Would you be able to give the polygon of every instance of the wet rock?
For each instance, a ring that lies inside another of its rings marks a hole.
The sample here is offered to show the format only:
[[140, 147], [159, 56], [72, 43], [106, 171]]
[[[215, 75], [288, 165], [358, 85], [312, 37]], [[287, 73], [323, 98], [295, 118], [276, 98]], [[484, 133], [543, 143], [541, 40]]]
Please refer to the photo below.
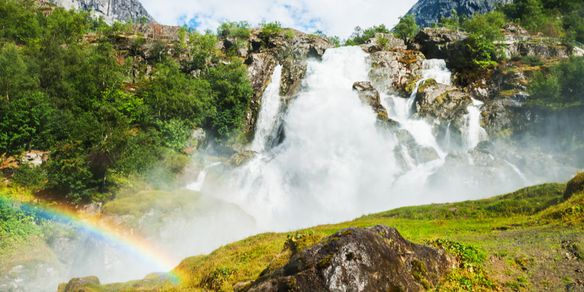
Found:
[[417, 115], [421, 117], [429, 117], [437, 119], [441, 121], [450, 121], [462, 118], [467, 112], [467, 108], [472, 102], [470, 95], [462, 91], [456, 87], [437, 83], [436, 81], [430, 79], [425, 81], [420, 85], [416, 99]]
[[437, 285], [441, 277], [447, 273], [455, 263], [444, 251], [412, 243], [404, 239], [396, 229], [382, 226], [362, 229], [354, 228], [342, 231], [326, 239], [320, 244], [294, 255], [284, 267], [266, 275], [257, 280], [245, 291], [421, 291], [429, 289]]
[[564, 198], [567, 199], [571, 198], [574, 194], [582, 192], [584, 192], [584, 172], [581, 172], [576, 175], [573, 179], [568, 182], [564, 195]]
[[406, 130], [402, 129], [395, 130], [395, 135], [399, 142], [397, 147], [394, 150], [394, 154], [403, 171], [407, 171], [418, 165], [439, 159], [440, 157], [438, 153], [435, 149], [418, 144], [413, 136]]
[[464, 50], [464, 46], [463, 41], [468, 37], [466, 33], [456, 30], [445, 28], [425, 28], [417, 34], [414, 40], [415, 48], [420, 50], [428, 59], [439, 59], [452, 60], [461, 55]]
[[373, 85], [385, 94], [400, 94], [405, 95], [407, 86], [418, 79], [421, 73], [421, 69], [425, 58], [419, 51], [397, 49], [390, 51], [381, 51], [375, 52], [370, 55], [371, 67], [369, 74], [370, 79]]
[[241, 151], [233, 155], [229, 161], [229, 164], [236, 167], [240, 166], [244, 164], [254, 158], [257, 154], [256, 152], [248, 150], [244, 150], [246, 151]]
[[373, 86], [370, 82], [363, 81], [361, 82], [356, 82], [353, 84], [353, 88], [358, 94], [361, 101], [366, 104], [370, 106], [377, 115], [378, 119], [383, 122], [387, 122], [389, 119], [388, 113], [381, 103], [381, 101], [379, 93]]

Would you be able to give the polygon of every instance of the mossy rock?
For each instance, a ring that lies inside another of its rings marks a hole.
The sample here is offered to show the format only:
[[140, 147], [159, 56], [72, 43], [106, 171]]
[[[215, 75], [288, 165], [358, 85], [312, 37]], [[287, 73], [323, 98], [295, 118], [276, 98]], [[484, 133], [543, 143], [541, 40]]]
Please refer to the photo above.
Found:
[[584, 172], [581, 172], [576, 175], [573, 179], [568, 182], [564, 195], [565, 200], [566, 199], [570, 199], [574, 194], [584, 191]]
[[434, 79], [429, 79], [425, 81], [420, 85], [420, 86], [418, 90], [419, 93], [423, 93], [426, 92], [427, 89], [435, 86], [438, 84], [436, 80]]

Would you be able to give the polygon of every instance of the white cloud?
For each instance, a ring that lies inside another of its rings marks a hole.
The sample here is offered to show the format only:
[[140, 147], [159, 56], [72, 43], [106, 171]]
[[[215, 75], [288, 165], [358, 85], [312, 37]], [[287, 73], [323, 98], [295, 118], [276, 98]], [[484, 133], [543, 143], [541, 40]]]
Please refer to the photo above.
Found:
[[226, 20], [236, 21], [243, 20], [256, 24], [266, 21], [279, 21], [283, 26], [296, 28], [308, 32], [320, 30], [330, 34], [346, 37], [350, 35], [355, 26], [368, 27], [382, 23], [390, 27], [396, 24], [399, 17], [403, 16], [417, 0], [245, 0], [142, 0], [145, 7], [158, 22], [170, 25], [182, 24], [186, 21], [196, 19], [200, 30], [210, 29], [214, 30], [218, 24]]

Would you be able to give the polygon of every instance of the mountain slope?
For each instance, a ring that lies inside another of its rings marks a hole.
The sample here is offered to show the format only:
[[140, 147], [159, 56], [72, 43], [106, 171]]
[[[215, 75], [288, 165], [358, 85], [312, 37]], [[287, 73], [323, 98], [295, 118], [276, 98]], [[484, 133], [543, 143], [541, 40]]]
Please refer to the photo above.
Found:
[[97, 16], [102, 16], [109, 22], [117, 21], [128, 22], [140, 22], [146, 19], [149, 23], [154, 20], [138, 0], [50, 0], [48, 1], [54, 4], [65, 8], [92, 11]]
[[478, 13], [485, 13], [495, 9], [498, 4], [507, 4], [512, 2], [512, 0], [434, 0], [420, 0], [412, 7], [408, 13], [408, 15], [415, 15], [417, 23], [422, 26], [426, 27], [438, 22], [442, 18], [451, 16], [453, 11], [456, 11], [459, 16], [469, 16]]

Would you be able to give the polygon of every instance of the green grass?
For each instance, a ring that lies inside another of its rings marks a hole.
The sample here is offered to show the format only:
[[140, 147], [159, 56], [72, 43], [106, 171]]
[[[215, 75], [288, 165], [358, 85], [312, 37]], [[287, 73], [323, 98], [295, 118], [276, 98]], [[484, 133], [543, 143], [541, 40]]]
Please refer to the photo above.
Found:
[[254, 280], [266, 269], [276, 269], [286, 263], [295, 251], [310, 247], [324, 238], [346, 228], [385, 225], [397, 228], [405, 238], [417, 243], [439, 246], [458, 258], [461, 264], [444, 279], [437, 289], [449, 291], [455, 291], [504, 289], [519, 290], [564, 289], [566, 283], [583, 277], [575, 272], [584, 268], [584, 260], [565, 261], [566, 251], [573, 253], [577, 259], [582, 254], [584, 235], [583, 218], [584, 194], [578, 194], [567, 201], [563, 201], [564, 184], [546, 184], [539, 186], [526, 188], [510, 194], [483, 200], [402, 208], [359, 218], [353, 221], [330, 225], [325, 225], [290, 233], [269, 233], [257, 235], [222, 247], [210, 254], [185, 259], [175, 270], [184, 278], [179, 286], [141, 281], [102, 286], [103, 291], [136, 291], [152, 291], [233, 290], [234, 285], [241, 285]]

